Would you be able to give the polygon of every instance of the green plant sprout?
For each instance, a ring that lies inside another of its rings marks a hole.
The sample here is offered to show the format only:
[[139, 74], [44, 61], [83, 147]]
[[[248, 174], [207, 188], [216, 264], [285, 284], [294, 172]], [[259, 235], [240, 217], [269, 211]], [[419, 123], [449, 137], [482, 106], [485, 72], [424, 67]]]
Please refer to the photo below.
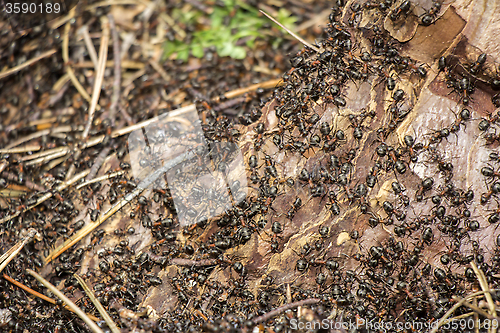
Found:
[[[210, 26], [194, 32], [191, 40], [187, 42], [179, 40], [167, 40], [164, 44], [163, 60], [173, 57], [175, 59], [186, 61], [190, 54], [195, 57], [202, 58], [206, 48], [214, 47], [218, 55], [222, 57], [228, 56], [235, 59], [242, 59], [246, 57], [247, 48], [253, 48], [256, 37], [264, 37], [265, 33], [261, 30], [265, 24], [269, 22], [267, 18], [259, 14], [258, 9], [248, 5], [238, 0], [223, 0], [224, 6], [214, 7], [212, 13], [208, 15]], [[176, 10], [171, 14], [174, 18], [187, 24], [195, 24], [201, 20], [205, 14], [200, 11], [191, 11], [187, 13]], [[288, 27], [292, 28], [297, 19], [288, 10], [281, 8], [278, 12], [276, 19], [284, 25]]]

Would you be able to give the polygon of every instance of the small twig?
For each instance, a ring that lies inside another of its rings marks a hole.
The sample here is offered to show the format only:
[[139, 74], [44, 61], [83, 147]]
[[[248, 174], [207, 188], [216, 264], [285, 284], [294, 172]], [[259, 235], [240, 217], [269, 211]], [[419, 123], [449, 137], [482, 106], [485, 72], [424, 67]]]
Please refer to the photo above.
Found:
[[111, 121], [112, 126], [116, 125], [115, 124], [115, 119], [116, 109], [118, 105], [120, 96], [121, 78], [121, 69], [120, 46], [120, 42], [114, 19], [114, 17], [110, 14], [108, 14], [109, 23], [113, 42], [113, 49], [114, 71], [113, 90], [112, 101], [111, 105], [109, 109], [109, 117]]
[[[485, 297], [487, 301], [489, 308], [490, 314], [495, 317], [497, 317], [495, 306], [492, 298], [490, 289], [488, 283], [484, 274], [477, 266], [474, 261], [470, 261], [472, 262], [470, 264], [476, 275], [482, 290], [485, 292]], [[496, 326], [492, 328], [492, 332], [495, 333], [496, 331]]]
[[[463, 305], [468, 307], [475, 312], [491, 320], [496, 319], [498, 319], [498, 317], [493, 316], [489, 314], [477, 306], [470, 303], [464, 300]], [[455, 296], [453, 296], [452, 299], [458, 302], [462, 300], [462, 298]]]
[[317, 52], [319, 52], [319, 49], [306, 41], [302, 38], [283, 25], [271, 16], [264, 11], [262, 10], [258, 10], [271, 20], [282, 28], [299, 41], [305, 46]]
[[78, 126], [74, 127], [67, 125], [63, 125], [65, 126], [61, 126], [50, 129], [46, 129], [38, 131], [34, 133], [30, 134], [15, 141], [6, 146], [4, 149], [7, 149], [12, 148], [34, 139], [41, 137], [45, 135], [49, 135], [59, 133], [66, 133], [74, 131], [81, 131], [83, 130], [83, 126]]
[[90, 299], [105, 321], [109, 328], [113, 333], [119, 333], [121, 332], [107, 312], [99, 301], [94, 295], [90, 288], [89, 288], [85, 282], [79, 275], [75, 274], [73, 276], [75, 277], [84, 290], [87, 295]]
[[[106, 63], [108, 50], [109, 32], [109, 26], [107, 17], [101, 17], [101, 24], [103, 30], [100, 43], [99, 57], [99, 61], [97, 69], [95, 75], [94, 88], [93, 86], [92, 98], [90, 103], [89, 112], [87, 123], [84, 130], [82, 134], [82, 139], [84, 142], [87, 138], [92, 125], [102, 86]], [[67, 173], [66, 178], [67, 179], [71, 178], [76, 168], [74, 162], [70, 167]], [[74, 153], [74, 159], [75, 161], [79, 159], [82, 151], [78, 148]]]
[[135, 123], [134, 122], [130, 115], [127, 112], [124, 107], [120, 106], [119, 110], [122, 115], [122, 116], [128, 125], [131, 126]]
[[38, 144], [34, 144], [30, 145], [26, 145], [18, 147], [16, 147], [8, 149], [0, 149], [0, 153], [3, 154], [15, 154], [31, 152], [37, 151], [41, 149], [41, 146]]
[[56, 53], [57, 51], [56, 49], [52, 49], [50, 50], [45, 52], [40, 55], [25, 62], [21, 64], [10, 69], [7, 69], [1, 72], [0, 73], [0, 79], [2, 79], [6, 77], [16, 73], [25, 68], [31, 65], [44, 58], [49, 57]]
[[115, 309], [118, 313], [120, 317], [125, 319], [137, 321], [139, 318], [147, 314], [147, 309], [142, 310], [144, 311], [135, 312], [129, 309], [128, 309], [118, 302], [117, 301], [113, 301], [109, 307], [110, 308]]
[[251, 320], [255, 324], [262, 322], [264, 322], [272, 318], [277, 315], [278, 315], [287, 310], [306, 305], [315, 304], [321, 302], [321, 299], [315, 298], [310, 298], [308, 299], [307, 299], [291, 303], [285, 304], [265, 314], [255, 318]]
[[41, 283], [47, 288], [55, 295], [68, 305], [89, 327], [93, 332], [98, 333], [103, 333], [103, 331], [97, 326], [95, 322], [90, 319], [85, 313], [53, 285], [37, 273], [30, 269], [26, 269], [26, 271]]
[[245, 102], [246, 101], [246, 97], [238, 97], [240, 98], [235, 98], [219, 104], [213, 107], [214, 111], [217, 112], [223, 111], [227, 109], [235, 106]]
[[17, 243], [14, 245], [0, 257], [0, 272], [8, 265], [28, 242], [36, 235], [37, 231], [34, 229], [28, 229], [28, 234], [24, 237]]
[[48, 102], [48, 106], [53, 106], [62, 99], [65, 95], [65, 93], [69, 87], [69, 83], [70, 79], [69, 75], [66, 72], [56, 83], [51, 90], [55, 93], [51, 95]]
[[[254, 91], [260, 88], [264, 89], [268, 89], [278, 87], [284, 84], [284, 83], [282, 79], [274, 79], [255, 84], [252, 85], [247, 87], [236, 89], [232, 91], [225, 93], [224, 96], [226, 99], [230, 99], [244, 94], [249, 92]], [[213, 100], [218, 103], [220, 100], [219, 96]]]
[[[56, 300], [53, 299], [34, 290], [13, 279], [9, 276], [4, 273], [3, 278], [22, 289], [31, 294], [50, 303], [55, 305], [57, 304]], [[100, 321], [100, 319], [90, 314], [86, 315], [91, 319], [96, 322]], [[74, 313], [73, 309], [70, 308], [64, 305], [63, 305], [66, 309]]]
[[[66, 70], [67, 74], [70, 78], [71, 81], [77, 90], [86, 101], [90, 103], [92, 98], [90, 96], [78, 80], [73, 70], [69, 64], [69, 32], [71, 28], [71, 23], [67, 22], [64, 28], [63, 36], [62, 49], [62, 57], [64, 62], [66, 66]], [[75, 6], [68, 15], [68, 17], [74, 16]], [[100, 108], [98, 105], [98, 111]]]
[[170, 264], [181, 266], [211, 266], [219, 264], [217, 263], [219, 262], [215, 259], [209, 259], [195, 260], [179, 258], [173, 258], [170, 262]]
[[92, 61], [94, 65], [95, 70], [97, 73], [98, 65], [98, 60], [96, 51], [91, 39], [88, 29], [88, 25], [85, 25], [80, 28], [80, 33], [82, 34], [84, 42], [85, 42], [87, 50]]
[[480, 291], [471, 294], [462, 299], [449, 309], [438, 322], [435, 326], [429, 333], [436, 333], [439, 329], [444, 323], [451, 314], [466, 302], [467, 302], [467, 300], [480, 295], [486, 294], [486, 292], [484, 291]]
[[123, 174], [124, 172], [125, 171], [121, 170], [119, 171], [101, 176], [96, 178], [91, 179], [80, 184], [76, 187], [77, 190], [83, 187], [93, 183], [99, 182], [103, 180], [109, 179]]
[[93, 120], [97, 104], [99, 99], [104, 76], [105, 68], [107, 57], [108, 49], [108, 45], [110, 30], [108, 21], [107, 17], [103, 16], [101, 24], [103, 29], [102, 34], [100, 47], [99, 54], [99, 60], [98, 69], [95, 75], [95, 79], [91, 102], [89, 110], [89, 115], [86, 126], [82, 135], [82, 139], [85, 140], [87, 137], [91, 127]]
[[62, 150], [53, 154], [36, 159], [25, 163], [25, 166], [27, 166], [39, 164], [44, 164], [52, 160], [66, 155], [69, 150], [69, 148], [65, 147], [63, 147], [67, 149], [64, 149]]
[[69, 150], [69, 146], [65, 146], [63, 147], [59, 147], [42, 151], [41, 152], [30, 155], [25, 156], [18, 159], [19, 162], [24, 162], [29, 161], [35, 159], [40, 159], [40, 158], [48, 156], [57, 154], [63, 152], [64, 152], [65, 155]]
[[88, 175], [86, 176], [85, 181], [87, 182], [95, 177], [104, 162], [106, 158], [106, 157], [111, 149], [111, 145], [107, 147], [103, 148], [96, 158], [95, 159], [93, 164]]
[[[26, 179], [23, 184], [29, 189], [41, 192], [45, 192], [46, 190], [46, 188], [40, 185], [36, 184], [31, 181], [27, 179]], [[17, 181], [19, 177], [14, 174], [9, 172], [3, 172], [2, 175], [8, 179], [12, 181]]]
[[[145, 64], [140, 62], [129, 60], [121, 60], [120, 62], [121, 68], [126, 69], [134, 69], [141, 70], [145, 68]], [[93, 68], [93, 65], [91, 61], [81, 61], [83, 62], [78, 62], [71, 65], [75, 68]], [[115, 67], [115, 64], [116, 65], [114, 60], [107, 60], [105, 65], [107, 69], [108, 68]]]
[[171, 78], [170, 77], [166, 72], [155, 60], [151, 59], [149, 59], [149, 63], [160, 75], [166, 82], [170, 82]]

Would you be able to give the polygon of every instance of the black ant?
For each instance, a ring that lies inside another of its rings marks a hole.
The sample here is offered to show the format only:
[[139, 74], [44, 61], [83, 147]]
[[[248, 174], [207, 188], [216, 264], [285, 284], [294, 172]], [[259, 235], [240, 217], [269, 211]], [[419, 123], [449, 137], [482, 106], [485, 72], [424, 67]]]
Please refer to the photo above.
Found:
[[475, 75], [478, 73], [481, 68], [485, 63], [487, 58], [487, 54], [483, 53], [479, 55], [477, 60], [472, 64], [470, 66], [470, 72]]
[[292, 204], [292, 206], [286, 215], [288, 219], [292, 220], [298, 210], [301, 208], [302, 204], [302, 200], [298, 197], [297, 196], [295, 200]]
[[481, 174], [486, 177], [491, 179], [500, 178], [500, 172], [495, 170], [489, 166], [486, 166], [481, 169]]
[[441, 3], [435, 0], [434, 0], [430, 9], [425, 12], [421, 17], [421, 24], [425, 26], [428, 26], [435, 22], [434, 21], [437, 15], [441, 9], [442, 5]]
[[395, 9], [394, 10], [390, 15], [389, 18], [390, 16], [391, 21], [397, 21], [402, 16], [406, 16], [409, 12], [411, 8], [411, 3], [409, 0], [405, 0], [404, 2]]
[[329, 206], [329, 211], [334, 215], [339, 215], [341, 211], [340, 208], [339, 201], [338, 203], [337, 195], [333, 190], [329, 190], [328, 192]]

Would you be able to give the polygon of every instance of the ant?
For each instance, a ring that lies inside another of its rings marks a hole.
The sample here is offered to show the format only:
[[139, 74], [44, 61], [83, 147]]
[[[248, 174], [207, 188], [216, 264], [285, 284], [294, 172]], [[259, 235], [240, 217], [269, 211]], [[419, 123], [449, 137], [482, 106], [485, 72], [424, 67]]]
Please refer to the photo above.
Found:
[[361, 140], [363, 136], [362, 124], [367, 117], [375, 117], [375, 113], [376, 112], [372, 111], [367, 112], [363, 109], [361, 113], [359, 115], [349, 114], [348, 117], [351, 124], [354, 128], [353, 133], [353, 137], [357, 140]]
[[352, 11], [351, 17], [348, 20], [348, 22], [349, 26], [353, 26], [354, 27], [357, 22], [359, 22], [360, 17], [362, 13], [363, 7], [363, 6], [356, 2], [357, 3], [353, 3], [350, 8]]
[[334, 215], [339, 215], [341, 211], [340, 210], [339, 201], [338, 203], [337, 195], [333, 190], [329, 190], [328, 193], [328, 198], [330, 202], [329, 204], [329, 208], [330, 212]]
[[490, 166], [486, 166], [481, 169], [481, 174], [486, 177], [491, 179], [500, 178], [500, 172], [496, 171], [492, 168]]
[[487, 58], [487, 54], [483, 53], [479, 55], [477, 60], [473, 63], [470, 66], [470, 72], [475, 75], [478, 73], [481, 68], [485, 63]]
[[484, 136], [484, 138], [486, 142], [487, 145], [493, 145], [496, 141], [500, 142], [500, 135], [499, 135], [495, 133], [486, 133]]
[[409, 0], [405, 0], [404, 2], [395, 9], [394, 10], [389, 16], [392, 22], [397, 21], [402, 16], [406, 16], [409, 12], [411, 8], [411, 3]]
[[328, 140], [325, 140], [322, 149], [326, 151], [334, 151], [340, 143], [345, 141], [345, 135], [343, 131], [339, 129], [340, 130], [335, 131], [334, 137]]
[[287, 215], [286, 215], [288, 219], [292, 220], [298, 210], [301, 208], [302, 204], [302, 200], [298, 197], [297, 196], [295, 200], [292, 204], [292, 206], [290, 209], [287, 213]]
[[437, 15], [441, 9], [442, 5], [441, 3], [435, 0], [434, 0], [430, 9], [425, 12], [421, 17], [421, 24], [425, 26], [428, 26], [434, 23], [435, 19]]

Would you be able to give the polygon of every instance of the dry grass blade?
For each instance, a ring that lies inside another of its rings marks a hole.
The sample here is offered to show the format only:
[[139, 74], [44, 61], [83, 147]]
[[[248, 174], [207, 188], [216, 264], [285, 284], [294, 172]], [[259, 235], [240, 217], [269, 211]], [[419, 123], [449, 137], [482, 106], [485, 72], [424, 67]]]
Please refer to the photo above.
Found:
[[[482, 309], [480, 308], [476, 305], [474, 305], [464, 300], [463, 305], [468, 307], [472, 310], [477, 314], [479, 314], [482, 316], [491, 320], [493, 319], [497, 319], [497, 317], [495, 317], [489, 314]], [[462, 298], [456, 296], [452, 296], [453, 300], [458, 301], [456, 302], [462, 301]]]
[[161, 66], [161, 65], [156, 62], [155, 60], [151, 59], [149, 59], [149, 63], [160, 75], [166, 82], [170, 82], [171, 78]]
[[486, 292], [484, 291], [480, 291], [471, 294], [462, 299], [458, 302], [446, 312], [429, 333], [436, 333], [439, 329], [447, 320], [450, 315], [461, 306], [470, 299], [476, 297], [480, 295], [486, 294]]
[[6, 267], [11, 260], [15, 258], [15, 257], [28, 242], [36, 235], [37, 231], [34, 229], [28, 229], [28, 234], [24, 237], [17, 243], [13, 246], [0, 257], [0, 273]]
[[116, 27], [114, 18], [112, 14], [108, 14], [108, 16], [111, 32], [113, 43], [114, 73], [112, 101], [111, 105], [109, 109], [109, 117], [111, 120], [112, 127], [115, 125], [115, 118], [116, 110], [120, 100], [121, 73], [121, 65], [120, 48], [120, 44], [119, 35]]
[[110, 31], [108, 18], [104, 16], [102, 18], [102, 25], [103, 29], [99, 53], [99, 58], [98, 69], [96, 73], [96, 77], [94, 86], [92, 96], [91, 104], [89, 110], [89, 118], [86, 126], [82, 135], [82, 139], [86, 139], [90, 130], [94, 116], [97, 104], [100, 96], [106, 64], [108, 50], [108, 46]]
[[[57, 304], [56, 300], [53, 299], [34, 290], [13, 279], [9, 276], [5, 274], [3, 274], [3, 278], [22, 289], [31, 294], [50, 303], [55, 305]], [[96, 322], [100, 321], [100, 319], [90, 314], [86, 315], [91, 319]], [[64, 306], [68, 311], [74, 312], [70, 307]]]
[[80, 32], [82, 35], [90, 57], [94, 65], [95, 70], [97, 71], [98, 67], [98, 59], [97, 54], [91, 39], [87, 25], [84, 25], [84, 26], [80, 28]]
[[[90, 103], [88, 120], [82, 135], [83, 142], [87, 138], [94, 118], [95, 112], [97, 108], [103, 81], [106, 64], [110, 31], [108, 18], [104, 16], [101, 19], [102, 30], [103, 28], [100, 44], [99, 56], [99, 60], [97, 68], [95, 75], [95, 80], [93, 89], [92, 98]], [[69, 179], [73, 174], [75, 170], [75, 166], [76, 165], [72, 164], [67, 172], [66, 179]], [[74, 153], [74, 160], [80, 159], [81, 151], [79, 147]]]
[[[136, 61], [128, 60], [123, 60], [125, 61], [120, 61], [121, 68], [126, 69], [135, 69], [140, 70], [145, 68], [145, 64]], [[83, 61], [73, 64], [74, 69], [75, 68], [92, 68], [94, 67], [92, 62], [90, 61]], [[106, 67], [108, 68], [115, 67], [117, 63], [113, 60], [110, 60], [106, 61]]]
[[49, 57], [56, 53], [58, 51], [54, 49], [51, 50], [47, 51], [38, 56], [27, 61], [21, 64], [10, 69], [5, 70], [1, 72], [0, 73], [0, 79], [2, 79], [6, 77], [16, 73], [21, 70], [27, 67], [44, 58]]
[[[94, 179], [98, 172], [101, 167], [105, 161], [111, 148], [110, 146], [103, 148], [96, 158], [95, 159], [93, 164], [88, 175], [86, 176], [85, 181], [86, 182], [91, 181], [89, 180]], [[78, 186], [77, 189], [79, 188]]]
[[[82, 97], [90, 103], [92, 99], [85, 89], [78, 80], [72, 68], [68, 65], [69, 61], [69, 32], [71, 27], [71, 23], [67, 22], [64, 29], [62, 47], [62, 56], [63, 60], [66, 65], [67, 74], [70, 78], [71, 81], [75, 87]], [[73, 8], [68, 15], [68, 17], [74, 16], [75, 8]], [[98, 105], [98, 111], [100, 108]]]
[[24, 162], [36, 159], [39, 159], [43, 157], [51, 155], [55, 155], [63, 151], [65, 155], [69, 151], [69, 147], [59, 147], [57, 148], [49, 149], [35, 154], [29, 155], [22, 157], [17, 161], [22, 162]]
[[[497, 317], [495, 306], [494, 302], [493, 301], [488, 283], [486, 278], [483, 272], [477, 266], [473, 260], [470, 264], [476, 275], [482, 290], [485, 292], [485, 297], [487, 301], [489, 308], [490, 315]], [[491, 328], [491, 332], [495, 333], [497, 331], [497, 327], [496, 326]]]
[[95, 322], [90, 319], [84, 312], [69, 299], [53, 285], [37, 273], [30, 269], [25, 270], [41, 283], [59, 298], [71, 308], [90, 328], [94, 333], [103, 333], [103, 331], [97, 326]]
[[21, 144], [40, 137], [47, 135], [59, 133], [63, 133], [70, 132], [74, 130], [78, 131], [79, 130], [83, 130], [83, 126], [79, 129], [80, 126], [73, 128], [72, 126], [67, 125], [49, 129], [44, 129], [21, 138], [11, 143], [3, 149], [7, 149], [15, 147]]
[[64, 156], [68, 153], [69, 149], [68, 147], [68, 149], [64, 149], [51, 155], [46, 156], [38, 158], [34, 160], [32, 160], [24, 164], [27, 166], [35, 165], [40, 164], [44, 164], [54, 159]]
[[306, 41], [302, 38], [283, 25], [271, 16], [264, 11], [262, 10], [258, 10], [262, 13], [267, 17], [286, 31], [292, 36], [302, 43], [305, 46], [317, 52], [319, 52], [319, 49]]
[[113, 333], [120, 333], [120, 330], [106, 311], [102, 305], [95, 297], [93, 293], [82, 278], [78, 275], [74, 273], [74, 276], [82, 287], [86, 293], [105, 321], [109, 328]]
[[7, 149], [0, 149], [0, 153], [5, 154], [16, 154], [30, 152], [37, 151], [41, 149], [41, 146], [38, 144], [33, 144], [31, 145], [26, 145], [24, 146]]
[[90, 184], [98, 182], [115, 177], [123, 174], [124, 172], [125, 171], [121, 170], [119, 171], [101, 176], [96, 178], [91, 179], [83, 183], [79, 184], [76, 188], [77, 190], [81, 188]]
[[195, 155], [193, 151], [189, 151], [169, 161], [161, 168], [155, 171], [147, 177], [138, 185], [136, 189], [129, 193], [105, 212], [96, 222], [88, 224], [81, 229], [62, 244], [51, 252], [45, 259], [46, 264], [47, 263], [58, 257], [58, 256], [77, 243], [119, 210], [148, 188], [162, 175], [169, 170], [179, 164], [192, 159]]

